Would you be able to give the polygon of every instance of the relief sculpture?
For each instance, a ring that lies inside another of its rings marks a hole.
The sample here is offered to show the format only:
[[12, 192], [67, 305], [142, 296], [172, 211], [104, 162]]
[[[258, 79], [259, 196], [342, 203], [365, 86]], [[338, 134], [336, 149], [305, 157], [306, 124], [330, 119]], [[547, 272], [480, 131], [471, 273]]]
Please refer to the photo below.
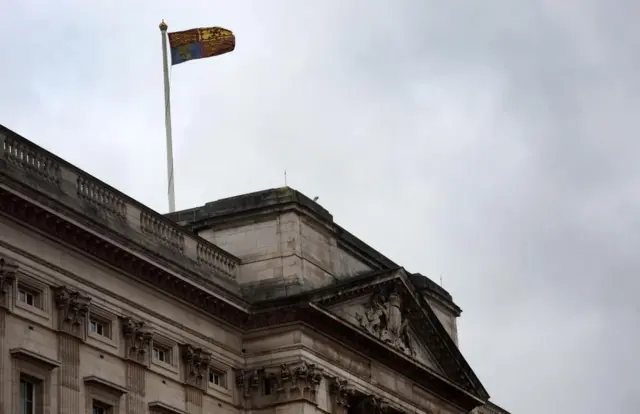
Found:
[[361, 327], [384, 342], [415, 358], [415, 350], [412, 344], [408, 329], [408, 320], [403, 317], [402, 308], [402, 299], [400, 294], [394, 290], [386, 291], [381, 290], [371, 295], [369, 302], [365, 307], [364, 312], [358, 313], [355, 316]]

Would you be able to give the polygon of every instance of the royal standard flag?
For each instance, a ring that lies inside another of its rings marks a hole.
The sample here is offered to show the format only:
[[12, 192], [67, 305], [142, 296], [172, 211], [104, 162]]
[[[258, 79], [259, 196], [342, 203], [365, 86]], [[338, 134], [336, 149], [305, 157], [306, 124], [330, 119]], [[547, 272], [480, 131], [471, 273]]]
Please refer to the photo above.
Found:
[[229, 30], [218, 27], [212, 27], [208, 28], [199, 28], [178, 32], [168, 33], [168, 36], [170, 45], [172, 65], [176, 65], [190, 60], [211, 57], [224, 54], [233, 51], [235, 47], [235, 35]]

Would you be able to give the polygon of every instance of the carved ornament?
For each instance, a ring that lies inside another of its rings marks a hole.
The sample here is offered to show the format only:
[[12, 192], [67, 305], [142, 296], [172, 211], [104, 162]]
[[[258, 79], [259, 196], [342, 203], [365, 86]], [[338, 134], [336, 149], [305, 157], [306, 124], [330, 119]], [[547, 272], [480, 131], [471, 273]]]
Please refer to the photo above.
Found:
[[206, 390], [207, 381], [206, 377], [211, 359], [211, 354], [203, 349], [192, 346], [187, 344], [188, 345], [183, 345], [182, 354], [185, 365], [185, 382], [189, 385], [205, 390]]
[[137, 321], [130, 317], [126, 317], [122, 319], [122, 324], [123, 336], [125, 340], [125, 350], [127, 359], [146, 365], [149, 363], [149, 349], [152, 337], [152, 334], [143, 321]]
[[318, 388], [322, 378], [322, 370], [314, 364], [303, 361], [293, 363], [282, 364], [276, 370], [268, 369], [269, 373], [266, 377], [268, 382], [275, 385], [275, 394], [279, 400], [289, 400], [299, 398], [305, 398], [312, 401], [316, 401]]
[[86, 317], [89, 310], [89, 305], [91, 298], [83, 295], [76, 291], [73, 291], [65, 286], [61, 286], [54, 289], [54, 300], [59, 316], [59, 330], [70, 334], [84, 340], [86, 333]]
[[337, 377], [333, 377], [329, 383], [329, 390], [330, 394], [334, 397], [334, 403], [340, 407], [349, 407], [349, 398], [355, 394], [355, 390], [348, 385], [348, 381], [344, 379]]
[[8, 305], [7, 300], [7, 294], [15, 279], [18, 266], [16, 264], [5, 261], [2, 257], [0, 260], [0, 307], [5, 307]]
[[361, 400], [356, 408], [356, 412], [360, 414], [384, 414], [390, 412], [389, 407], [389, 403], [384, 399], [380, 397], [373, 395], [369, 395]]
[[372, 294], [368, 302], [365, 306], [364, 311], [356, 313], [355, 316], [362, 328], [382, 341], [401, 351], [410, 356], [415, 357], [415, 351], [409, 335], [408, 322], [403, 308], [402, 297], [397, 288], [393, 287], [387, 290], [380, 289]]
[[240, 369], [235, 371], [235, 377], [236, 387], [242, 391], [244, 397], [249, 397], [253, 391], [257, 391], [260, 387], [260, 378], [261, 374], [260, 370], [253, 369], [251, 370], [244, 370]]

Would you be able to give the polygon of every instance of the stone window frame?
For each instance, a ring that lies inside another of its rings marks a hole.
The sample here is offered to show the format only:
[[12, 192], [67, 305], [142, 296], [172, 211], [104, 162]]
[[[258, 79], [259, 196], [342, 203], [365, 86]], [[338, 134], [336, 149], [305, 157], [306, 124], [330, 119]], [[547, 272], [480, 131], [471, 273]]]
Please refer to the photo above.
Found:
[[24, 348], [11, 348], [10, 353], [12, 360], [12, 408], [12, 412], [19, 412], [20, 394], [20, 380], [24, 377], [36, 380], [35, 414], [43, 414], [49, 412], [51, 407], [52, 377], [55, 369], [61, 366], [60, 362], [41, 355]]
[[[227, 371], [220, 369], [214, 365], [210, 365], [208, 368], [208, 385], [217, 389], [222, 389], [227, 390], [228, 386], [227, 375], [228, 375]], [[217, 375], [219, 379], [219, 383], [217, 384], [213, 381], [210, 380], [213, 378], [211, 377]]]
[[[33, 276], [25, 274], [21, 268], [16, 274], [16, 278], [12, 292], [14, 310], [18, 310], [25, 311], [19, 313], [24, 313], [26, 317], [36, 316], [48, 321], [51, 317], [51, 292], [47, 283]], [[19, 292], [21, 288], [35, 292], [39, 295], [39, 306], [33, 305], [29, 305], [19, 300]]]
[[[227, 394], [231, 394], [230, 377], [231, 367], [224, 364], [212, 358], [209, 364], [207, 371], [207, 376], [206, 380], [207, 388], [207, 392], [214, 391], [221, 392]], [[216, 373], [221, 374], [222, 378], [222, 385], [217, 385], [209, 381], [212, 371]]]
[[[87, 338], [90, 340], [94, 340], [117, 349], [120, 339], [120, 331], [118, 323], [118, 316], [115, 314], [101, 307], [91, 304], [89, 310], [87, 317]], [[109, 337], [102, 335], [91, 331], [91, 322], [93, 319], [108, 325], [109, 333]]]
[[[154, 332], [149, 348], [151, 365], [170, 371], [175, 374], [178, 374], [179, 365], [177, 347], [178, 349], [178, 342], [160, 334]], [[160, 348], [166, 350], [169, 354], [169, 362], [158, 360], [154, 357], [154, 348]]]
[[83, 378], [85, 390], [85, 398], [86, 414], [92, 414], [93, 410], [94, 400], [110, 408], [108, 412], [110, 414], [120, 414], [123, 404], [121, 404], [122, 396], [127, 393], [127, 389], [112, 382], [108, 381], [96, 376], [88, 376]]

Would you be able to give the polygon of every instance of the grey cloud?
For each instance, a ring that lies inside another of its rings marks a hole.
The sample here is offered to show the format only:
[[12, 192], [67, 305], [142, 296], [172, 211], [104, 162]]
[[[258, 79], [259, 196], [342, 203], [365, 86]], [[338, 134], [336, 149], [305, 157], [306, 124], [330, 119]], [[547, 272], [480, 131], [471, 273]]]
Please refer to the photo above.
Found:
[[551, 1], [463, 3], [407, 0], [403, 2], [369, 1], [337, 2], [210, 2], [188, 6], [162, 2], [113, 2], [97, 6], [81, 2], [9, 2], [9, 11], [0, 17], [0, 48], [14, 51], [14, 38], [21, 38], [20, 56], [0, 66], [0, 113], [2, 122], [158, 210], [166, 210], [161, 65], [157, 23], [164, 17], [173, 30], [211, 24], [229, 27], [238, 35], [238, 50], [224, 57], [181, 65], [171, 70], [178, 208], [185, 208], [242, 192], [284, 185], [283, 169], [287, 168], [288, 184], [319, 200], [343, 226], [409, 269], [439, 278], [465, 311], [459, 325], [462, 350], [497, 403], [516, 413], [633, 413], [640, 402], [637, 382], [638, 302], [640, 260], [635, 252], [640, 232], [640, 169], [635, 165], [640, 143], [636, 138], [640, 82], [637, 23], [638, 7], [631, 2]]

